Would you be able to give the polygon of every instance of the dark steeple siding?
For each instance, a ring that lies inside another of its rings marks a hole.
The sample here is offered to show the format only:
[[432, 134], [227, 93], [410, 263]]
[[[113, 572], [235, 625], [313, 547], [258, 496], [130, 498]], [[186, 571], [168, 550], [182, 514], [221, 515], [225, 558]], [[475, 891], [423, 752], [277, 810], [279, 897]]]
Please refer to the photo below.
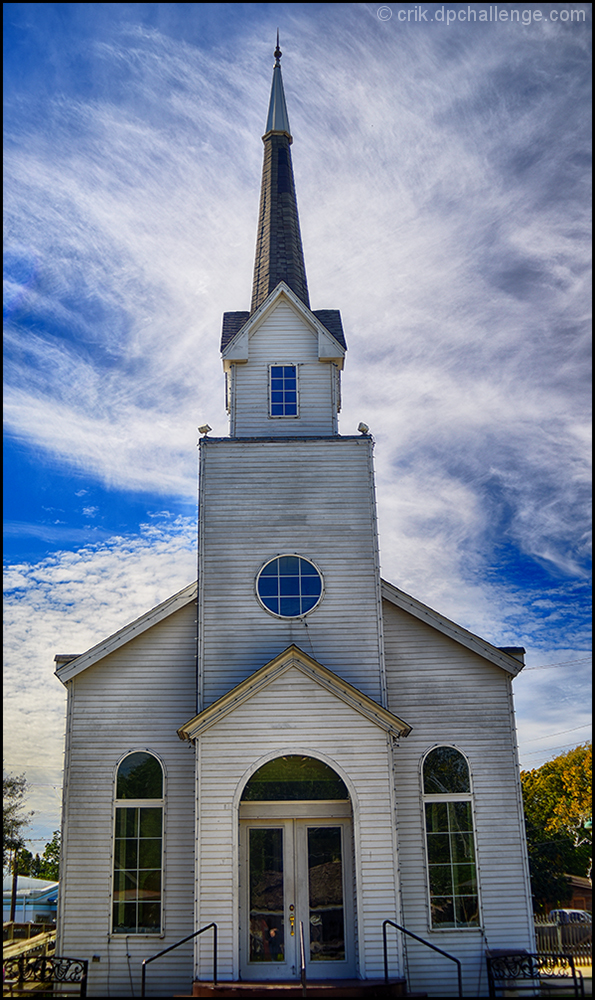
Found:
[[292, 140], [285, 102], [280, 63], [281, 51], [277, 45], [266, 134], [262, 137], [265, 147], [256, 245], [251, 314], [255, 311], [282, 280], [288, 285], [305, 304], [310, 307], [300, 229], [290, 148]]

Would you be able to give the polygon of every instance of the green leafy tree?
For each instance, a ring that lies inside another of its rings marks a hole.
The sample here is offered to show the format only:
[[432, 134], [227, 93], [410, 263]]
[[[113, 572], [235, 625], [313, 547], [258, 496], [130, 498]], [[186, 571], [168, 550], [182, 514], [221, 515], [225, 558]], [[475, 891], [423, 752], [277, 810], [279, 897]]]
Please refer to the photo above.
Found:
[[54, 833], [51, 841], [46, 844], [41, 859], [37, 856], [39, 863], [38, 869], [39, 873], [36, 877], [49, 880], [59, 880], [59, 874], [61, 839], [60, 830], [54, 831]]
[[542, 767], [521, 773], [532, 887], [536, 908], [542, 909], [548, 906], [565, 906], [571, 897], [571, 889], [566, 874], [589, 876], [591, 869], [592, 833], [584, 826], [591, 817], [591, 780], [592, 748], [590, 743], [586, 743], [547, 762]]

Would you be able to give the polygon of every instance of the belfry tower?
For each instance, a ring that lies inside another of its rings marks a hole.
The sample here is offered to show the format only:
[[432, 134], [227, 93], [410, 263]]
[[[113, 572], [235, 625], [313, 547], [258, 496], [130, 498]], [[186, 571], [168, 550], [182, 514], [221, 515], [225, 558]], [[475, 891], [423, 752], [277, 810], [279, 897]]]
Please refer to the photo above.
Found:
[[[240, 822], [240, 871], [252, 873], [238, 889], [240, 896], [237, 967], [243, 979], [292, 978], [299, 974], [296, 928], [305, 927], [308, 974], [311, 978], [349, 978], [360, 967], [355, 944], [373, 929], [359, 918], [348, 883], [353, 847], [353, 782], [372, 772], [383, 787], [381, 813], [372, 808], [359, 833], [366, 841], [366, 824], [384, 827], [386, 879], [370, 891], [383, 895], [382, 910], [395, 910], [395, 891], [391, 805], [391, 739], [408, 733], [410, 727], [387, 710], [371, 435], [339, 435], [340, 382], [346, 348], [339, 310], [310, 308], [291, 157], [291, 135], [277, 45], [266, 131], [251, 310], [224, 314], [221, 346], [230, 424], [230, 437], [200, 440], [198, 646], [198, 716], [180, 730], [181, 737], [198, 741], [198, 781], [205, 795], [198, 809], [197, 840], [203, 897], [213, 844], [222, 829], [204, 818], [232, 808], [235, 791]], [[337, 907], [327, 898], [316, 929], [309, 916], [313, 903], [307, 899], [308, 870], [316, 863], [338, 863]], [[279, 783], [278, 801], [244, 802], [238, 780], [250, 798], [270, 785], [251, 776], [269, 765]], [[267, 879], [276, 864], [284, 901], [258, 902], [258, 870]], [[236, 719], [242, 738], [222, 744], [223, 716]], [[222, 754], [230, 768], [229, 802], [222, 793], [225, 767], [214, 763]], [[303, 769], [318, 782], [317, 790], [298, 783]], [[354, 746], [350, 736], [363, 725], [367, 735]], [[217, 774], [214, 800], [208, 800], [213, 765]], [[272, 935], [285, 944], [271, 959]], [[270, 718], [260, 699], [273, 699], [274, 713]], [[205, 916], [213, 907], [205, 897], [198, 907]], [[322, 836], [327, 848], [312, 846]]]

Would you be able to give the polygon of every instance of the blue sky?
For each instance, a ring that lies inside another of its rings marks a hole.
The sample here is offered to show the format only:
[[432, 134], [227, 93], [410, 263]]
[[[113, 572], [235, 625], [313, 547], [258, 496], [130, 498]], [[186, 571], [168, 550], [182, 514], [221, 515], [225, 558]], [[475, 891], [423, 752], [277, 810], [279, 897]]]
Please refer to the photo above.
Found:
[[53, 673], [55, 652], [81, 652], [195, 579], [197, 427], [207, 421], [220, 436], [227, 432], [218, 344], [222, 311], [249, 308], [264, 129], [277, 26], [294, 144], [292, 150], [312, 308], [341, 308], [348, 345], [340, 430], [352, 434], [363, 419], [375, 437], [382, 573], [385, 578], [493, 643], [527, 647], [527, 667], [514, 683], [522, 767], [532, 767], [590, 737], [590, 125], [590, 4], [502, 5], [531, 21], [463, 21], [469, 5], [271, 4], [8, 4], [4, 5], [5, 190], [5, 765], [31, 781], [32, 847], [42, 846], [59, 824], [65, 698]]

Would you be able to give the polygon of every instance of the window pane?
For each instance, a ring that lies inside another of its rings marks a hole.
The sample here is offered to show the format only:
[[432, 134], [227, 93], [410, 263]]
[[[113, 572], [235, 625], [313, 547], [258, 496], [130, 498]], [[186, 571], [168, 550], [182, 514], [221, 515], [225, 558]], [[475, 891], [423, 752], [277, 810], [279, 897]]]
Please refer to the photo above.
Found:
[[444, 746], [436, 748], [429, 753], [424, 764], [424, 794], [446, 794], [470, 791], [469, 774], [466, 760], [459, 751], [452, 747]]
[[271, 403], [271, 415], [276, 416], [283, 416], [283, 408], [284, 410], [283, 404]]
[[475, 894], [477, 891], [477, 882], [475, 864], [460, 864], [458, 865], [453, 865], [453, 886], [455, 895], [468, 894]]
[[138, 892], [139, 898], [146, 900], [159, 899], [161, 894], [161, 871], [142, 871], [139, 874], [138, 884], [139, 882]]
[[431, 902], [432, 926], [455, 927], [454, 912], [454, 902], [452, 897], [432, 897]]
[[278, 562], [280, 575], [299, 575], [299, 557], [295, 556], [288, 555], [279, 557]]
[[138, 809], [134, 808], [129, 809], [123, 808], [116, 808], [116, 837], [136, 837], [138, 833]]
[[452, 892], [452, 871], [450, 865], [431, 865], [429, 870], [430, 882], [430, 891], [432, 895], [445, 896]]
[[425, 812], [426, 810], [426, 827], [429, 832], [448, 832], [448, 820], [447, 803], [431, 802], [433, 803], [426, 803]]
[[140, 838], [153, 837], [161, 837], [162, 829], [162, 809], [160, 808], [140, 808]]
[[161, 839], [139, 840], [139, 858], [138, 865], [139, 869], [153, 869], [161, 867]]
[[279, 578], [280, 596], [292, 596], [299, 597], [300, 593], [300, 580], [298, 576], [284, 576]]
[[136, 872], [120, 871], [116, 871], [114, 878], [114, 901], [121, 901], [121, 902], [133, 900], [137, 899], [137, 877]]
[[258, 591], [262, 599], [263, 597], [270, 596], [278, 596], [278, 576], [264, 576], [259, 580]]
[[341, 827], [315, 827], [308, 829], [308, 872], [310, 957], [311, 961], [344, 961], [345, 955]]
[[249, 870], [250, 952], [249, 961], [254, 962], [280, 962], [284, 961], [283, 920], [284, 911], [283, 860], [283, 828], [249, 829]]
[[153, 755], [142, 752], [135, 752], [127, 756], [121, 763], [118, 770], [118, 775], [116, 797], [119, 799], [162, 798], [162, 770], [160, 764]]
[[138, 907], [138, 933], [158, 933], [160, 929], [161, 903], [145, 902], [146, 903], [139, 902]]
[[450, 844], [450, 838], [448, 834], [428, 834], [428, 858], [430, 864], [437, 864], [450, 863], [451, 859]]
[[301, 580], [301, 589], [302, 595], [318, 597], [320, 595], [322, 587], [320, 578], [317, 576], [303, 576]]
[[288, 597], [280, 599], [280, 614], [285, 617], [293, 617], [298, 616], [302, 613], [301, 604], [299, 598], [294, 598]]
[[449, 803], [449, 813], [450, 829], [460, 831], [473, 831], [473, 820], [471, 802], [469, 801]]
[[473, 836], [471, 833], [467, 834], [457, 834], [452, 835], [452, 853], [454, 862], [472, 862], [475, 858]]
[[349, 795], [345, 784], [336, 772], [323, 762], [313, 758], [294, 755], [290, 755], [270, 761], [257, 770], [245, 787], [242, 797], [242, 801], [301, 800], [319, 800], [323, 799], [340, 800], [348, 799]]
[[136, 869], [137, 865], [137, 845], [138, 841], [136, 839], [132, 840], [117, 839], [115, 842], [115, 869]]
[[114, 933], [136, 933], [137, 929], [136, 925], [137, 903], [115, 903], [113, 910], [113, 929]]
[[294, 366], [284, 366], [283, 371], [286, 379], [295, 379], [296, 375], [296, 370]]
[[471, 896], [455, 897], [456, 917], [457, 926], [479, 926], [479, 916], [478, 897], [475, 895]]

